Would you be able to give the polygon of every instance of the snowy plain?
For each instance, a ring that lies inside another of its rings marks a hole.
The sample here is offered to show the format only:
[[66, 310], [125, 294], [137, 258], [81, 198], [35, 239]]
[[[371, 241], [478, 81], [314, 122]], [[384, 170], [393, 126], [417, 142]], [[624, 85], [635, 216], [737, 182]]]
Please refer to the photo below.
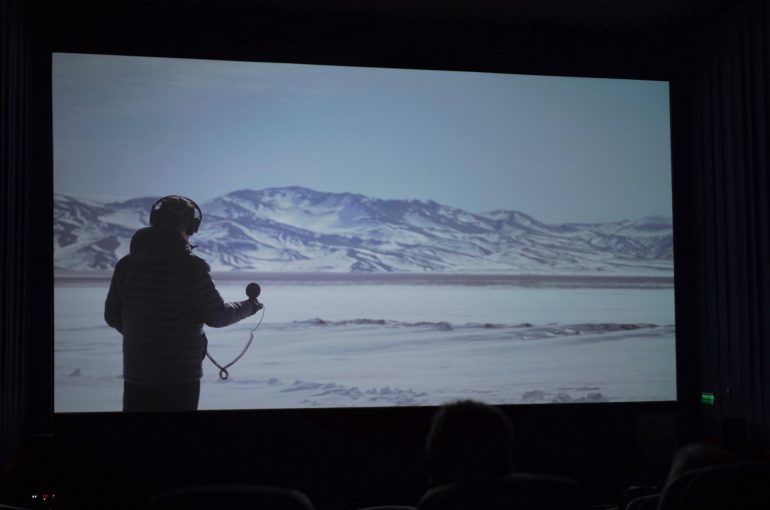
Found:
[[[245, 300], [244, 288], [251, 279], [261, 283], [264, 317], [247, 354], [230, 369], [229, 379], [220, 380], [217, 367], [205, 359], [199, 409], [253, 409], [276, 408], [406, 406], [437, 405], [451, 400], [471, 398], [494, 404], [534, 404], [582, 402], [659, 401], [676, 400], [674, 286], [651, 280], [620, 281], [583, 279], [570, 283], [535, 279], [455, 278], [428, 278], [355, 279], [325, 275], [320, 278], [276, 277], [260, 281], [259, 276], [230, 274], [213, 277], [225, 301]], [[55, 412], [120, 411], [122, 392], [121, 336], [103, 322], [103, 309], [109, 278], [67, 276], [55, 280]], [[222, 329], [206, 328], [210, 354], [223, 365], [239, 355], [262, 313]]]

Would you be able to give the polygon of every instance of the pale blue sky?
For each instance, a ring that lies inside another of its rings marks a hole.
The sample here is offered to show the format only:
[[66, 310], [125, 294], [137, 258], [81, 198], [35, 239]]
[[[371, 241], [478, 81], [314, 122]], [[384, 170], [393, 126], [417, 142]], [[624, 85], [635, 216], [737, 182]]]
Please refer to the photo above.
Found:
[[298, 185], [324, 191], [361, 193], [381, 198], [424, 198], [476, 212], [494, 209], [518, 209], [546, 222], [603, 221], [671, 214], [669, 104], [667, 82], [321, 66], [65, 54], [56, 53], [53, 60], [54, 188], [56, 192], [93, 197], [125, 198], [183, 193], [201, 202], [237, 189]]

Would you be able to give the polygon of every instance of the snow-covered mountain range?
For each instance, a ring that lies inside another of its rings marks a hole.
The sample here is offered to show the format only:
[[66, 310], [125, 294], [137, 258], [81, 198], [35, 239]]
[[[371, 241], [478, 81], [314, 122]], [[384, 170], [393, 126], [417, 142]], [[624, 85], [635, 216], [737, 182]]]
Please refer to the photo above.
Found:
[[[671, 218], [657, 217], [601, 223], [546, 224], [513, 209], [474, 213], [431, 201], [411, 200], [388, 200], [350, 193], [325, 193], [297, 186], [256, 190], [245, 189], [229, 193], [200, 205], [205, 216], [199, 232], [190, 240], [197, 245], [195, 253], [206, 259], [214, 270], [235, 270], [307, 272], [428, 272], [579, 275], [592, 274], [670, 276], [673, 272], [673, 239]], [[115, 202], [101, 202], [54, 194], [54, 222], [55, 268], [75, 270], [109, 270], [128, 250], [132, 233], [148, 224], [149, 209], [158, 197], [147, 197]]]

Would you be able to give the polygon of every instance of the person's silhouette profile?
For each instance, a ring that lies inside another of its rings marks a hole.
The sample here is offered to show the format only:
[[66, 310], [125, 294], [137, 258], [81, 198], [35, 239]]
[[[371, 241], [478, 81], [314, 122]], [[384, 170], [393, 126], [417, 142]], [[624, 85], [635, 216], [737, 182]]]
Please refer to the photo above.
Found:
[[188, 411], [198, 409], [202, 363], [207, 347], [203, 326], [223, 327], [254, 314], [261, 306], [255, 299], [225, 303], [213, 284], [208, 263], [193, 254], [188, 239], [198, 231], [203, 218], [201, 208], [189, 198], [173, 195], [160, 198], [150, 209], [150, 227], [138, 230], [131, 239], [130, 253], [117, 262], [105, 303], [105, 321], [123, 335], [123, 352], [124, 384], [123, 411]]

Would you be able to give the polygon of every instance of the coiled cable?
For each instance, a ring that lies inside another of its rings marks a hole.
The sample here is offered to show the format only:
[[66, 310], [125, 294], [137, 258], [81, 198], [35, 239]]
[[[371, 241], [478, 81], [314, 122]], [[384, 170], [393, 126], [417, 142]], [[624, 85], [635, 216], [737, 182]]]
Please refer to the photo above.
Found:
[[207, 349], [206, 355], [211, 362], [219, 369], [219, 378], [226, 381], [229, 377], [229, 373], [228, 369], [244, 356], [253, 341], [255, 331], [260, 327], [265, 315], [265, 308], [263, 304], [262, 310], [262, 314], [257, 325], [250, 331], [248, 340], [242, 351], [229, 363], [223, 366], [218, 363], [210, 354]]

